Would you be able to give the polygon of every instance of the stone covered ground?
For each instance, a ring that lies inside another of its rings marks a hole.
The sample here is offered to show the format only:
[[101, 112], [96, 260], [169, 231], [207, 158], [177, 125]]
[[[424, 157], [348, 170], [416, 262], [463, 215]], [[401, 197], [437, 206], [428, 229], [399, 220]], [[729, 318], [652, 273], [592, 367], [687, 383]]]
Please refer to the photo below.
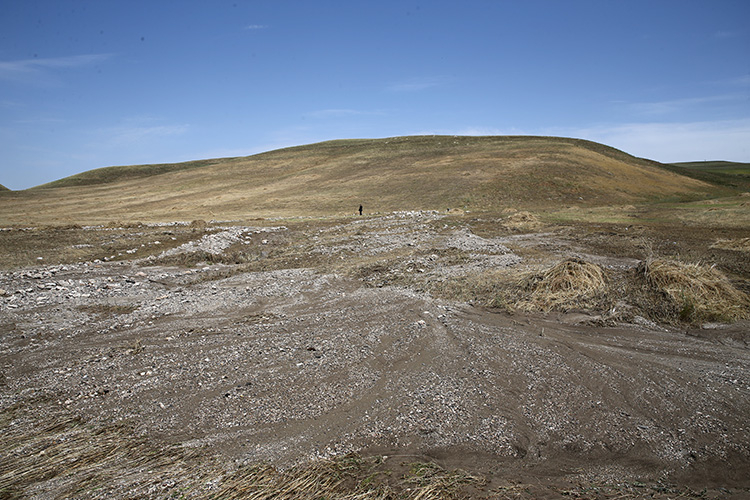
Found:
[[[54, 262], [52, 258], [0, 272], [0, 439], [9, 445], [0, 455], [0, 497], [207, 497], [239, 468], [267, 462], [280, 470], [341, 456], [375, 457], [390, 475], [406, 463], [434, 463], [447, 470], [462, 468], [483, 480], [461, 494], [484, 498], [673, 498], [677, 497], [746, 498], [750, 495], [750, 360], [748, 323], [666, 324], [632, 313], [621, 315], [579, 308], [541, 313], [492, 308], [436, 292], [452, 280], [486, 271], [523, 273], [557, 259], [579, 257], [618, 274], [636, 268], [640, 260], [623, 252], [605, 252], [559, 227], [483, 231], [435, 212], [413, 212], [313, 223], [173, 225], [134, 229], [111, 227], [112, 240], [125, 241], [124, 233], [143, 232], [137, 246], [93, 248], [102, 255], [74, 262]], [[116, 463], [98, 460], [81, 444], [66, 450], [65, 443], [80, 439], [94, 446], [106, 438]], [[202, 477], [198, 463], [211, 463], [212, 478]], [[142, 461], [142, 455], [173, 457], [163, 462]], [[74, 228], [70, 231], [101, 233], [106, 228]]]

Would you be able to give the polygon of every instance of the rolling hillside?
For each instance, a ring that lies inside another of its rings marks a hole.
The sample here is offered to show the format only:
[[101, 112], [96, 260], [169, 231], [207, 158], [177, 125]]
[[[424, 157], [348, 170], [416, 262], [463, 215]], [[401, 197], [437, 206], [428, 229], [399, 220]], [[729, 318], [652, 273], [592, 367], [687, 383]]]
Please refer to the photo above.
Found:
[[583, 140], [545, 137], [518, 137], [413, 136], [382, 139], [338, 140], [277, 150], [247, 157], [206, 160], [176, 164], [101, 168], [21, 192], [4, 192], [0, 197], [0, 225], [42, 223], [101, 223], [115, 220], [152, 221], [206, 219], [245, 219], [254, 217], [353, 214], [361, 202], [367, 212], [424, 209], [453, 209], [552, 208], [570, 205], [590, 206], [644, 202], [659, 199], [693, 199], [717, 193], [717, 186], [671, 172], [654, 162], [636, 158], [607, 146]]
[[741, 190], [750, 190], [750, 163], [744, 163], [724, 161], [703, 161], [699, 162], [687, 162], [668, 164], [664, 165], [664, 167], [675, 172], [700, 180], [715, 184], [729, 187]]

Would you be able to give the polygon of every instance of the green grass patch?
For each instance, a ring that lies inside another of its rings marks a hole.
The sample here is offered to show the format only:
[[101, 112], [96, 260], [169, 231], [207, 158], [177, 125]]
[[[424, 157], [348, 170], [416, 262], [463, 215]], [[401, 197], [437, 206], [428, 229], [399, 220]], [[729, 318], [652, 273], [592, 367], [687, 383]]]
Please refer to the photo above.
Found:
[[750, 163], [745, 163], [721, 161], [704, 161], [702, 162], [683, 162], [679, 163], [665, 164], [664, 168], [683, 175], [717, 185], [731, 188], [740, 191], [750, 191]]

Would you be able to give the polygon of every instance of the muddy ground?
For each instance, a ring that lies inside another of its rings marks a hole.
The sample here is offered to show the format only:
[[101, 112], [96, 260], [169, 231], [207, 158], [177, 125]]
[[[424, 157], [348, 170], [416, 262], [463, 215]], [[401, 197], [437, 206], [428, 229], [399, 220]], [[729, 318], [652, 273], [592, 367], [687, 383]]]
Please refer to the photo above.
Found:
[[[673, 252], [696, 233], [675, 229], [659, 239], [649, 227], [601, 226], [583, 229], [559, 226], [509, 228], [496, 221], [421, 212], [310, 222], [141, 227], [138, 244], [128, 249], [125, 236], [137, 229], [111, 227], [107, 245], [90, 244], [90, 258], [77, 262], [54, 262], [47, 252], [37, 265], [5, 270], [0, 275], [0, 437], [16, 446], [0, 460], [0, 496], [65, 497], [128, 496], [140, 482], [136, 476], [116, 487], [91, 490], [64, 479], [65, 467], [40, 477], [13, 469], [32, 453], [22, 440], [49, 430], [51, 423], [75, 419], [94, 431], [122, 425], [130, 437], [173, 449], [198, 451], [230, 470], [242, 464], [269, 462], [280, 468], [355, 452], [363, 456], [386, 456], [393, 464], [409, 460], [433, 461], [446, 468], [464, 468], [488, 479], [472, 496], [495, 498], [558, 498], [575, 493], [587, 498], [609, 497], [590, 485], [610, 485], [613, 497], [625, 491], [611, 485], [641, 485], [643, 497], [691, 492], [714, 498], [746, 498], [750, 493], [750, 323], [661, 324], [633, 309], [627, 314], [576, 308], [543, 313], [491, 308], [436, 292], [442, 283], [487, 270], [522, 272], [571, 256], [594, 262], [617, 275], [636, 268], [646, 252]], [[710, 242], [733, 235], [717, 231], [689, 249], [719, 261], [741, 290], [748, 285], [747, 252], [713, 249]], [[164, 472], [158, 487], [137, 494], [146, 497], [173, 496], [175, 487]], [[105, 228], [67, 228], [95, 242]], [[20, 242], [21, 228], [0, 234], [5, 242]]]

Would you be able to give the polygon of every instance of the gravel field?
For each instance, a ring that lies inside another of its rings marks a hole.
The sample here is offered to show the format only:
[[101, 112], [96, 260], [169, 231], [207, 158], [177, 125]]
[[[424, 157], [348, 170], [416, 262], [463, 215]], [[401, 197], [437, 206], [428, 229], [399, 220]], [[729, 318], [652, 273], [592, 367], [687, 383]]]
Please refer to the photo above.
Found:
[[[0, 408], [20, 407], [41, 419], [50, 412], [80, 417], [93, 427], [126, 422], [137, 436], [217, 455], [233, 465], [269, 461], [282, 467], [349, 453], [418, 456], [478, 471], [492, 480], [536, 477], [538, 481], [667, 482], [707, 487], [719, 496], [738, 498], [750, 493], [750, 351], [748, 345], [750, 323], [680, 326], [658, 325], [643, 318], [597, 327], [589, 311], [513, 314], [431, 296], [427, 284], [483, 269], [521, 269], [532, 264], [510, 248], [564, 246], [547, 232], [482, 238], [465, 227], [449, 227], [438, 213], [400, 213], [379, 217], [356, 219], [310, 230], [303, 240], [331, 262], [360, 258], [362, 266], [386, 266], [367, 277], [328, 266], [249, 270], [239, 265], [204, 262], [187, 268], [159, 264], [163, 258], [194, 252], [219, 255], [232, 248], [256, 248], [261, 263], [291, 231], [286, 227], [225, 226], [149, 258], [40, 266], [0, 272]], [[637, 261], [592, 253], [586, 255], [612, 268], [634, 266]], [[56, 484], [37, 485], [36, 498], [55, 497]], [[8, 418], [2, 423], [8, 434], [28, 420]], [[387, 266], [377, 259], [388, 253]], [[450, 258], [461, 251], [462, 261]]]

